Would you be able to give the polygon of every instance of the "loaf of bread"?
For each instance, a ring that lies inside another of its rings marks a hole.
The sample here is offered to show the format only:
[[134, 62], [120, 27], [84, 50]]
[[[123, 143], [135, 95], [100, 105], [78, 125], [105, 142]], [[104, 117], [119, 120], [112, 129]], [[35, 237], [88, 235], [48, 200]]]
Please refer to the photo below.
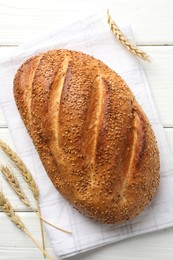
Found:
[[88, 55], [78, 52], [67, 50], [52, 50], [31, 58], [22, 65], [17, 72], [14, 81], [14, 95], [18, 109], [32, 139], [47, 173], [55, 187], [68, 202], [81, 213], [96, 221], [103, 223], [119, 223], [130, 219], [139, 214], [150, 202], [155, 196], [159, 182], [159, 154], [156, 139], [147, 117], [137, 102], [133, 94], [121, 77], [100, 61]]

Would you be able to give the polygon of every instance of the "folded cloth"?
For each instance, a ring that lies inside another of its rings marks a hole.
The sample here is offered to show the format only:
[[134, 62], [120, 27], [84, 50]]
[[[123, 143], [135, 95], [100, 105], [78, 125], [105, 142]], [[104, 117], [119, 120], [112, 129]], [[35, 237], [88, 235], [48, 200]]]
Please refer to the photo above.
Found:
[[[128, 52], [116, 42], [107, 24], [101, 20], [98, 16], [91, 16], [88, 18], [80, 21], [60, 30], [55, 31], [30, 43], [26, 44], [15, 49], [15, 51], [0, 61], [0, 104], [3, 110], [18, 153], [34, 175], [40, 191], [40, 204], [43, 217], [59, 226], [72, 231], [72, 234], [63, 233], [45, 224], [53, 248], [56, 254], [64, 258], [107, 244], [127, 238], [168, 227], [173, 226], [173, 165], [171, 152], [165, 137], [164, 131], [155, 108], [147, 80], [141, 64], [136, 58], [128, 54]], [[79, 213], [68, 204], [61, 196], [54, 187], [48, 177], [41, 163], [37, 153], [20, 117], [19, 113], [16, 107], [13, 95], [13, 79], [17, 69], [27, 58], [50, 49], [58, 49], [63, 48], [84, 52], [91, 55], [101, 60], [105, 63], [112, 69], [119, 73], [132, 90], [141, 106], [142, 106], [150, 121], [156, 134], [160, 151], [161, 165], [161, 178], [159, 190], [156, 197], [150, 206], [141, 214], [132, 220], [120, 225], [107, 225], [95, 223]], [[132, 39], [132, 34], [129, 26], [121, 27], [128, 38]]]

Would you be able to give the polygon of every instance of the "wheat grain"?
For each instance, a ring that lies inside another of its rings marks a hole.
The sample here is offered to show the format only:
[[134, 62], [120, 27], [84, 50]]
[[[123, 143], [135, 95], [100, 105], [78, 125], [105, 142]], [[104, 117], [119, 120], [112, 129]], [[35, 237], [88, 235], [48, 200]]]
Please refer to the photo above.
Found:
[[12, 206], [9, 201], [4, 195], [1, 191], [0, 194], [0, 206], [2, 209], [10, 219], [17, 227], [25, 232], [30, 238], [34, 243], [42, 252], [49, 260], [52, 260], [52, 257], [48, 255], [48, 253], [42, 248], [39, 245], [32, 236], [27, 230], [25, 226], [18, 215], [15, 212]]
[[137, 56], [142, 59], [146, 61], [150, 61], [150, 59], [149, 55], [145, 53], [145, 52], [141, 50], [135, 45], [128, 40], [124, 35], [113, 19], [112, 19], [110, 15], [109, 10], [107, 10], [107, 20], [111, 30], [116, 38], [119, 42], [121, 44], [128, 49], [129, 52], [134, 55]]

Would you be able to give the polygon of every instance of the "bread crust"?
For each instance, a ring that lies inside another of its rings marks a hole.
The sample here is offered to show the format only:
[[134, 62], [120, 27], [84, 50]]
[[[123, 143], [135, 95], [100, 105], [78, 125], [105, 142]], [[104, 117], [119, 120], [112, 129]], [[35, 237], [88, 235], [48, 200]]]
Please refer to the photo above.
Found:
[[121, 77], [100, 61], [88, 55], [78, 52], [66, 50], [52, 50], [34, 57], [25, 62], [17, 71], [14, 81], [14, 95], [18, 109], [32, 139], [44, 166], [55, 187], [77, 210], [94, 220], [104, 223], [119, 223], [130, 219], [139, 214], [148, 205], [155, 195], [159, 184], [159, 154], [155, 136], [148, 120], [142, 109], [137, 102], [133, 94]]

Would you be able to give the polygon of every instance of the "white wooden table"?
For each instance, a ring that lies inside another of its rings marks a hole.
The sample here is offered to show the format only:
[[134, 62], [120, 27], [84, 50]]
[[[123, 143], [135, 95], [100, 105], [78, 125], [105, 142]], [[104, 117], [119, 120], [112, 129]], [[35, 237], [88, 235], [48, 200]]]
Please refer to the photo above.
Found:
[[[32, 0], [28, 1], [16, 0], [0, 0], [0, 56], [13, 49], [27, 40], [31, 40], [34, 37], [56, 28], [65, 23], [68, 23], [89, 13], [95, 12], [106, 13], [106, 9], [109, 8], [112, 16], [118, 23], [131, 23], [138, 45], [152, 57], [152, 64], [145, 63], [144, 66], [151, 88], [155, 102], [168, 138], [169, 143], [173, 151], [173, 0], [109, 0], [105, 1], [93, 0]], [[77, 260], [81, 259], [88, 260], [101, 259], [128, 260], [132, 259], [145, 260], [164, 259], [169, 260], [173, 260], [173, 228], [162, 231], [148, 234], [130, 239], [104, 247], [98, 249], [69, 259]], [[0, 260], [6, 260], [17, 259], [28, 260], [35, 259], [39, 260], [44, 259], [42, 255], [29, 239], [12, 224], [4, 214], [0, 211]], [[17, 211], [36, 239], [40, 240], [39, 223], [36, 216], [21, 204], [1, 177], [3, 190], [10, 200]], [[14, 147], [4, 117], [0, 109], [0, 138], [7, 142], [10, 146]], [[46, 247], [49, 253], [53, 254], [47, 236], [46, 239]], [[0, 158], [2, 163], [4, 158]], [[58, 259], [55, 255], [53, 259]]]

